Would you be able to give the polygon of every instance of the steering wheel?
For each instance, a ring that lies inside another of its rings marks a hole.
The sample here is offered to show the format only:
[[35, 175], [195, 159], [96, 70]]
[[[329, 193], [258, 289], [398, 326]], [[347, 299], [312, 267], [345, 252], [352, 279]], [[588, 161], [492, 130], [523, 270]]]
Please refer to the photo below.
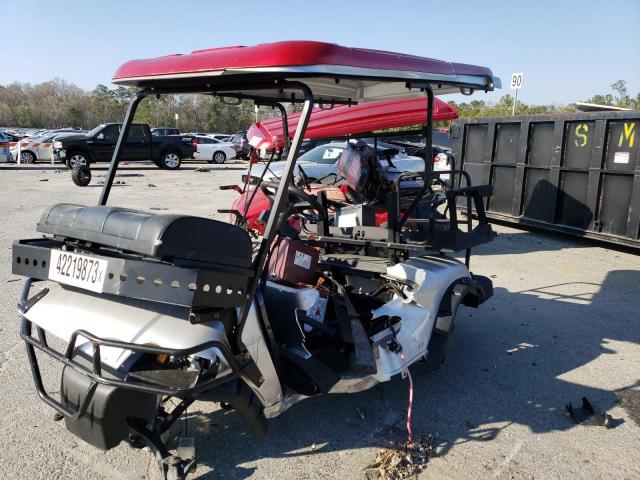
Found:
[[308, 177], [302, 166], [298, 165], [298, 169], [300, 177], [301, 180], [303, 185], [308, 189], [310, 189], [310, 182]]
[[[312, 221], [316, 222], [320, 220], [326, 220], [328, 216], [326, 209], [319, 203], [316, 197], [305, 192], [301, 189], [292, 185], [288, 185], [288, 195], [296, 200], [291, 206], [290, 202], [290, 210]], [[273, 199], [280, 185], [278, 182], [262, 181], [260, 187], [266, 195]], [[316, 216], [311, 216], [307, 213], [310, 211], [314, 212]]]

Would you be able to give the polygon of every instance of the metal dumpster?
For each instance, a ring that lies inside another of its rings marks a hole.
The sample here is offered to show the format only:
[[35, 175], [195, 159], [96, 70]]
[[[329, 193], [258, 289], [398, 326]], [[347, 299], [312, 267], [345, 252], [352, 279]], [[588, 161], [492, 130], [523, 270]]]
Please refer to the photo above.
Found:
[[454, 154], [459, 166], [469, 173], [474, 184], [492, 184], [494, 195], [486, 200], [487, 216], [494, 220], [563, 232], [622, 245], [640, 248], [640, 111], [627, 112], [610, 112], [457, 119], [451, 127]]

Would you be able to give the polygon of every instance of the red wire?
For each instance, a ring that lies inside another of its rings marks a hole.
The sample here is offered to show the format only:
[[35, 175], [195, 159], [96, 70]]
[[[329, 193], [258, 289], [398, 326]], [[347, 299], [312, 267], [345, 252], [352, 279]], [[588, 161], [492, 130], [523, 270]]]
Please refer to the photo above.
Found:
[[413, 435], [411, 425], [412, 408], [413, 400], [413, 384], [412, 377], [402, 351], [400, 351], [399, 354], [403, 364], [403, 368], [408, 378], [409, 382], [409, 400], [407, 414], [407, 422], [408, 442], [413, 444]]

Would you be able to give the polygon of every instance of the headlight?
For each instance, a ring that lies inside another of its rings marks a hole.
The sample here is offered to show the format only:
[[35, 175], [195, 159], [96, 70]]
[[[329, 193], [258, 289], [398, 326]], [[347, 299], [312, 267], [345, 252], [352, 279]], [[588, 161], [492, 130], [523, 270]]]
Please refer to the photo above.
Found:
[[57, 149], [61, 149], [62, 147], [62, 142], [58, 141], [55, 141], [53, 144], [53, 148]]

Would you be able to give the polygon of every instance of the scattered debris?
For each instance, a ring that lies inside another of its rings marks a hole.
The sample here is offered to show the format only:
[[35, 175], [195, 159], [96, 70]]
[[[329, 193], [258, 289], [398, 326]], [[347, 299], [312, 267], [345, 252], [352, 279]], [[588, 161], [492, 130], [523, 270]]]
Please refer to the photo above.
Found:
[[199, 167], [193, 170], [194, 173], [199, 172], [211, 172], [211, 170], [207, 168], [203, 167]]
[[[120, 180], [115, 180], [112, 185], [127, 185], [125, 182]], [[105, 183], [105, 181], [103, 180], [99, 180], [97, 183], [97, 185], [104, 185]]]
[[154, 184], [150, 183], [149, 182], [148, 187], [154, 187], [152, 188], [158, 187]]
[[164, 207], [149, 207], [150, 210], [168, 210], [168, 208]]
[[364, 419], [365, 421], [365, 416], [362, 411], [358, 408], [356, 406], [356, 410], [359, 415], [363, 421]]
[[43, 178], [38, 180], [41, 182], [46, 182], [50, 180], [47, 178]]
[[640, 390], [636, 389], [624, 389], [624, 390], [617, 392], [618, 397], [621, 405], [636, 425], [640, 427]]
[[408, 442], [396, 445], [392, 444], [388, 447], [378, 451], [375, 458], [372, 463], [363, 468], [361, 478], [365, 480], [391, 480], [410, 479], [417, 478], [417, 476], [426, 466], [430, 458], [434, 456], [436, 449], [436, 437], [431, 434], [413, 443]]
[[574, 408], [571, 402], [565, 406], [569, 416], [573, 419], [574, 422], [578, 424], [599, 426], [603, 426], [607, 428], [611, 428], [615, 426], [611, 415], [606, 413], [596, 413], [594, 408], [586, 397], [582, 397], [582, 404], [580, 408]]

